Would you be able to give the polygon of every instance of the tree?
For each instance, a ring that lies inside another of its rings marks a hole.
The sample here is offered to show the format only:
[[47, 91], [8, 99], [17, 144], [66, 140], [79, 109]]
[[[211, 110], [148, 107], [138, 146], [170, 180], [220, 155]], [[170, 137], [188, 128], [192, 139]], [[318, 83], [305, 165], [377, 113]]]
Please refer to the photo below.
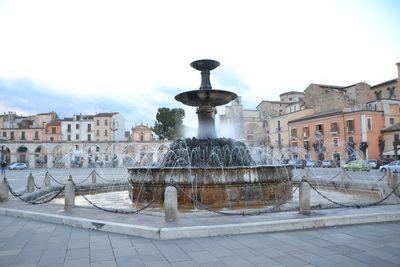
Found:
[[156, 116], [156, 120], [154, 126], [152, 130], [158, 135], [161, 140], [167, 139], [172, 140], [180, 136], [181, 127], [183, 122], [183, 118], [185, 117], [185, 111], [181, 108], [176, 108], [172, 109], [166, 108], [159, 108]]

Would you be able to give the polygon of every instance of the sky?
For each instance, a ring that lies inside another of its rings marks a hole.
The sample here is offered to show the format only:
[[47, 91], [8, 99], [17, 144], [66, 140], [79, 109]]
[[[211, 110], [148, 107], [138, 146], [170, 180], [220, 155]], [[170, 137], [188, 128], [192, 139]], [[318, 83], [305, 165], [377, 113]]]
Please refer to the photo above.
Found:
[[[214, 0], [190, 1], [186, 0], [108, 1], [68, 0], [0, 1], [0, 112], [16, 111], [19, 115], [27, 115], [55, 111], [62, 118], [80, 114], [95, 114], [101, 112], [121, 112], [126, 122], [126, 130], [137, 124], [143, 123], [153, 127], [158, 107], [185, 108], [186, 114], [184, 124], [190, 127], [197, 127], [195, 108], [187, 107], [173, 99], [175, 95], [184, 91], [195, 90], [200, 87], [200, 73], [189, 66], [192, 61], [200, 59], [216, 59], [222, 64], [210, 74], [213, 88], [232, 91], [241, 96], [244, 108], [253, 110], [263, 100], [279, 100], [279, 94], [290, 91], [303, 91], [312, 83], [346, 86], [363, 81], [373, 85], [398, 77], [396, 63], [400, 61], [400, 0], [345, 0], [339, 1], [317, 0], [300, 1]], [[224, 107], [219, 107], [217, 116], [224, 113]]]

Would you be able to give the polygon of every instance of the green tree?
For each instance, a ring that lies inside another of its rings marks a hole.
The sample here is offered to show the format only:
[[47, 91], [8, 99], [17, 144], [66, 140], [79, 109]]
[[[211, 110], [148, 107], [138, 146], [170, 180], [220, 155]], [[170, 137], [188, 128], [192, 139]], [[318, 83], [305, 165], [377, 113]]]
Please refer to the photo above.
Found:
[[180, 108], [168, 109], [170, 108], [159, 108], [156, 116], [156, 120], [154, 125], [153, 130], [159, 137], [162, 140], [166, 139], [171, 140], [181, 136], [181, 128], [183, 121], [184, 116], [185, 118], [185, 113], [184, 109]]

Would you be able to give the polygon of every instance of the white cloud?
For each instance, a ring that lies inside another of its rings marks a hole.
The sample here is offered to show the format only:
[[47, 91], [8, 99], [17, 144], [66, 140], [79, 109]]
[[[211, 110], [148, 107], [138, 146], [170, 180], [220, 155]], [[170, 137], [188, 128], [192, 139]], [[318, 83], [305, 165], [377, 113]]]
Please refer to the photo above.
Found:
[[[359, 2], [349, 7], [346, 1], [189, 1], [47, 1], [33, 1], [7, 1], [0, 6], [0, 79], [26, 78], [73, 96], [106, 96], [114, 100], [131, 105], [142, 111], [144, 117], [154, 116], [159, 105], [169, 100], [172, 105], [179, 106], [170, 95], [159, 91], [160, 87], [179, 88], [183, 91], [197, 89], [200, 82], [199, 73], [188, 66], [191, 61], [201, 58], [212, 58], [222, 62], [218, 71], [222, 75], [225, 71], [236, 74], [236, 84], [227, 85], [213, 77], [213, 87], [242, 93], [244, 103], [257, 103], [264, 99], [278, 99], [279, 94], [291, 90], [303, 91], [309, 83], [322, 83], [346, 85], [365, 80], [373, 84], [396, 77], [395, 63], [400, 60], [400, 40], [392, 25], [388, 25], [383, 33], [376, 30], [385, 26], [384, 16], [377, 16], [379, 27], [367, 3]], [[235, 88], [245, 85], [249, 88]], [[193, 118], [184, 121], [192, 122]]]

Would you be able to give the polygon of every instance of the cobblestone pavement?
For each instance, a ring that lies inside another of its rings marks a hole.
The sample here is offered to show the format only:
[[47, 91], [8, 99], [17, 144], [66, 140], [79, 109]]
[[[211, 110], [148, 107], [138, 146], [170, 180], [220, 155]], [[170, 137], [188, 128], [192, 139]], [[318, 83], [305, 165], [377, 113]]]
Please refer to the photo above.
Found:
[[264, 266], [400, 266], [400, 223], [383, 223], [298, 231], [201, 238], [162, 241], [82, 229], [12, 217], [0, 216], [0, 266], [108, 266]]

